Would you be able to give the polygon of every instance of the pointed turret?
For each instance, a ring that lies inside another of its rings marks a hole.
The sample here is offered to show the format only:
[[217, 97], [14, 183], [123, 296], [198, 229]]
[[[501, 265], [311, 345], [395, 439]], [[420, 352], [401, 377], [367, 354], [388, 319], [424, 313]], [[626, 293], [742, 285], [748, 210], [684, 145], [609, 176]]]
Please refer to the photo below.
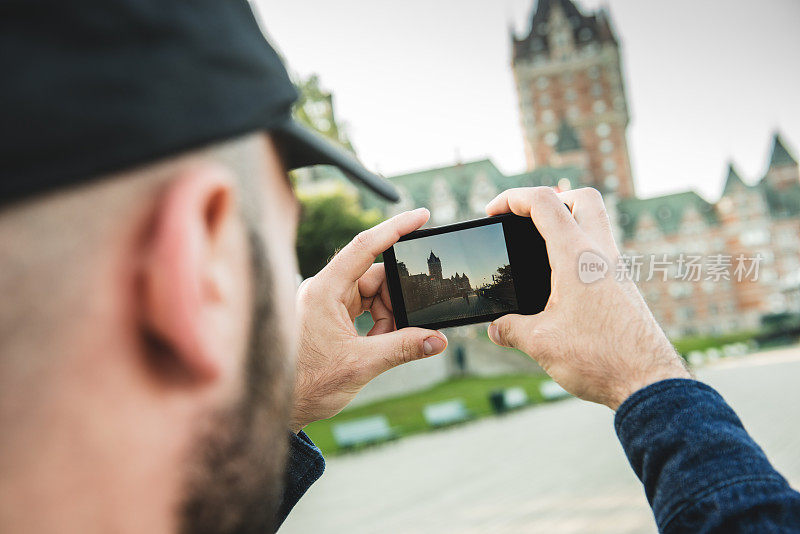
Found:
[[604, 8], [602, 13], [584, 14], [575, 4], [572, 0], [538, 0], [530, 20], [530, 29], [526, 36], [519, 38], [515, 32], [511, 36], [514, 60], [527, 58], [532, 55], [551, 52], [550, 34], [552, 29], [550, 23], [552, 14], [556, 9], [562, 13], [569, 25], [574, 42], [581, 46], [591, 43], [601, 42], [617, 42], [609, 22], [608, 12]]
[[773, 144], [769, 166], [771, 168], [787, 166], [795, 166], [798, 164], [796, 159], [792, 156], [786, 147], [781, 137], [780, 133], [776, 132], [773, 138]]
[[741, 178], [734, 165], [733, 162], [729, 162], [728, 171], [727, 177], [725, 183], [723, 190], [723, 196], [730, 194], [734, 190], [738, 188], [746, 188], [746, 186]]

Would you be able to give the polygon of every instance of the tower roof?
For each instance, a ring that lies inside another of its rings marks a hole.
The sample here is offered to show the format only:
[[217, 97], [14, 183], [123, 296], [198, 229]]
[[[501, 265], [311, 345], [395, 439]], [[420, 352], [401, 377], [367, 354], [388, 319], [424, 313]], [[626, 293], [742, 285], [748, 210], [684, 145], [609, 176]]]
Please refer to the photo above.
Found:
[[548, 51], [549, 47], [547, 35], [549, 30], [548, 23], [553, 7], [559, 6], [572, 27], [574, 41], [578, 46], [592, 42], [611, 42], [616, 44], [617, 40], [611, 28], [608, 12], [604, 9], [586, 16], [571, 0], [538, 0], [536, 8], [532, 13], [530, 30], [527, 36], [520, 40], [513, 38], [513, 55], [514, 59]]
[[797, 165], [797, 160], [790, 154], [783, 141], [779, 133], [775, 132], [774, 137], [769, 166], [769, 168], [792, 165]]
[[431, 249], [430, 257], [429, 255], [428, 261], [432, 261], [439, 260], [439, 258], [434, 254], [432, 250]]
[[578, 138], [577, 131], [570, 125], [566, 119], [562, 119], [558, 133], [558, 140], [554, 148], [558, 153], [562, 153], [576, 150], [580, 150], [582, 146]]
[[723, 195], [730, 193], [734, 188], [739, 187], [746, 187], [746, 186], [736, 170], [733, 162], [729, 162], [728, 173], [723, 190]]

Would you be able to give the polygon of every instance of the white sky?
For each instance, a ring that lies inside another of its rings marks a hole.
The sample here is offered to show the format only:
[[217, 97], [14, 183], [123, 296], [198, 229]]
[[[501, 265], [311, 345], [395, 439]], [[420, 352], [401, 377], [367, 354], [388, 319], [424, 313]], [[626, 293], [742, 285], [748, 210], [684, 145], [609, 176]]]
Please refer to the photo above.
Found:
[[441, 260], [443, 278], [449, 278], [457, 273], [467, 275], [473, 288], [480, 286], [491, 281], [491, 276], [496, 273], [498, 268], [509, 263], [502, 224], [497, 223], [446, 234], [441, 234], [397, 243], [394, 247], [397, 261], [405, 263], [408, 270], [411, 275], [429, 272], [427, 261], [431, 251]]
[[[305, 75], [318, 72], [325, 87], [333, 91], [339, 120], [344, 122], [361, 160], [387, 176], [467, 160], [490, 157], [506, 175], [524, 171], [524, 157], [510, 62], [509, 23], [526, 30], [534, 0], [306, 0], [300, 1], [254, 0], [267, 30], [294, 72]], [[772, 130], [779, 128], [796, 156], [800, 154], [800, 0], [609, 0], [607, 4], [623, 47], [623, 66], [632, 118], [628, 133], [634, 174], [639, 197], [695, 187], [712, 201], [720, 194], [728, 159], [733, 157], [745, 181], [753, 182], [764, 172]], [[579, 5], [591, 10], [602, 4], [600, 0], [579, 0]]]

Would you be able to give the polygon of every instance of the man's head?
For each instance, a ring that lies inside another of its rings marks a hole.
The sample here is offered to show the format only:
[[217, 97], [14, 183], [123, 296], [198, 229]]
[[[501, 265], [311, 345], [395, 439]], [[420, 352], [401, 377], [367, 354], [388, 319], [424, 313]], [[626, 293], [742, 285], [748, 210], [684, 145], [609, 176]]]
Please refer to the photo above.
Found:
[[[4, 250], [0, 282], [0, 421], [0, 520], [14, 522], [17, 531], [51, 530], [56, 520], [61, 531], [122, 530], [114, 521], [125, 518], [131, 531], [240, 532], [269, 528], [280, 495], [294, 352], [293, 297], [296, 278], [293, 246], [298, 210], [277, 150], [268, 135], [254, 134], [115, 175], [88, 185], [13, 205], [0, 212], [0, 249]], [[47, 514], [31, 515], [29, 505], [39, 505]]]
[[0, 84], [0, 337], [0, 531], [158, 532], [163, 531], [261, 531], [271, 523], [282, 479], [293, 365], [296, 205], [285, 170], [329, 163], [386, 198], [397, 200], [395, 189], [335, 147], [293, 122], [290, 108], [298, 95], [277, 53], [265, 39], [247, 0], [199, 0], [166, 4], [158, 0], [90, 0], [74, 4], [8, 0], [0, 18], [0, 66], [8, 83]]

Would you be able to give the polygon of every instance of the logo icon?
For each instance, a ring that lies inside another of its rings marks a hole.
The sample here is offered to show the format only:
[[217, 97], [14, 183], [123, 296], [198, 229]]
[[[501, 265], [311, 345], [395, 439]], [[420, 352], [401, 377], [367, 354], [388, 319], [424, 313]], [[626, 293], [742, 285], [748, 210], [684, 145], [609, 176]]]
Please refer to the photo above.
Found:
[[606, 277], [609, 267], [608, 262], [600, 255], [592, 251], [584, 251], [579, 255], [578, 270], [579, 278], [584, 284], [591, 284]]

